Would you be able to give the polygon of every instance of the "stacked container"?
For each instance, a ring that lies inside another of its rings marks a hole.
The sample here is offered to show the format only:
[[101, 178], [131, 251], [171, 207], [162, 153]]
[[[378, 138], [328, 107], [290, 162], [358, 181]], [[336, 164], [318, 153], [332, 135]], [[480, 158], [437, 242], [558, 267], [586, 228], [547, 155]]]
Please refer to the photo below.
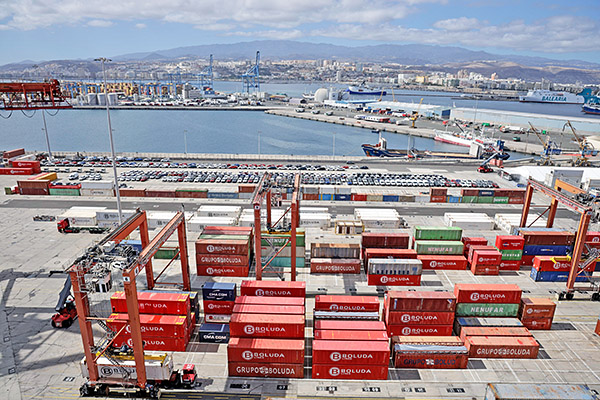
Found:
[[395, 336], [392, 338], [393, 358], [393, 363], [396, 368], [439, 369], [463, 369], [467, 367], [468, 361], [468, 351], [461, 338], [454, 336]]
[[229, 323], [236, 297], [236, 283], [230, 283], [206, 282], [202, 287], [204, 318], [205, 323], [200, 328], [200, 341], [222, 343], [226, 343], [223, 337], [225, 334], [229, 335], [229, 326], [223, 327], [220, 325]]
[[[533, 259], [533, 265], [530, 276], [534, 281], [567, 282], [571, 267], [571, 256], [535, 256]], [[586, 281], [587, 277], [584, 275], [580, 275], [576, 277], [576, 282]]]
[[[195, 313], [193, 313], [189, 294], [180, 292], [175, 293], [146, 291], [137, 293], [138, 299], [142, 337], [145, 350], [154, 351], [185, 351], [194, 329]], [[118, 347], [125, 345], [132, 347], [131, 332], [128, 322], [127, 306], [124, 292], [117, 292], [112, 295], [110, 300], [113, 313], [106, 322], [107, 326], [117, 334], [113, 340], [113, 346]]]
[[356, 296], [334, 295], [317, 295], [315, 299], [314, 316], [314, 320], [327, 319], [358, 320], [370, 320], [379, 321], [379, 310], [380, 304], [377, 296]]
[[512, 284], [456, 284], [454, 292], [457, 301], [456, 312], [456, 317], [516, 317], [519, 309], [522, 292], [519, 286]]
[[459, 255], [463, 254], [464, 246], [461, 241], [462, 233], [462, 228], [454, 227], [430, 227], [416, 226], [414, 230], [414, 248], [419, 255]]
[[471, 271], [474, 275], [498, 275], [499, 273], [500, 266], [502, 255], [497, 249], [484, 249], [476, 248], [479, 246], [472, 246], [470, 251], [471, 257], [470, 259]]
[[342, 244], [320, 243], [313, 243], [311, 246], [311, 273], [336, 273], [359, 274], [361, 269], [360, 254], [360, 244]]
[[464, 245], [464, 249], [463, 254], [466, 258], [468, 256], [470, 247], [473, 245], [487, 246], [488, 242], [486, 238], [482, 237], [462, 237], [461, 241], [462, 241]]
[[506, 270], [517, 271], [520, 269], [524, 245], [525, 242], [523, 237], [514, 235], [498, 235], [496, 238], [495, 246], [500, 252], [502, 256], [500, 266], [500, 270]]
[[[284, 249], [273, 259], [269, 265], [272, 267], [291, 267], [291, 248], [290, 233], [277, 233], [261, 232], [262, 263], [267, 263], [269, 254], [285, 245]], [[304, 228], [298, 228], [296, 235], [296, 267], [305, 267], [305, 233]]]
[[230, 376], [292, 378], [304, 378], [305, 332], [305, 282], [255, 281], [243, 281], [241, 287], [241, 296], [236, 299], [230, 324], [231, 338], [228, 345], [228, 367]]
[[252, 250], [252, 227], [238, 227], [208, 226], [204, 230], [196, 242], [196, 254], [197, 274], [200, 276], [238, 276], [247, 277], [249, 272], [249, 266], [251, 262]]
[[463, 335], [463, 330], [468, 327], [493, 328], [520, 328], [525, 327], [518, 318], [504, 318], [498, 317], [488, 318], [466, 317], [457, 317], [454, 324], [454, 332], [458, 335]]
[[518, 234], [524, 238], [524, 242], [522, 264], [527, 265], [533, 265], [533, 260], [534, 256], [564, 256], [572, 250], [572, 246], [575, 240], [575, 234], [556, 228], [518, 228]]
[[522, 298], [519, 311], [519, 318], [525, 327], [531, 330], [551, 330], [552, 323], [556, 308], [556, 303], [549, 299], [545, 298]]
[[[395, 249], [409, 249], [410, 241], [409, 235], [405, 233], [390, 233], [368, 232], [363, 232], [361, 236], [361, 240], [362, 256], [364, 263], [365, 272], [367, 273], [368, 261], [366, 254], [368, 249], [384, 249], [388, 250]], [[381, 255], [381, 258], [416, 258], [411, 256], [401, 257], [396, 257], [397, 254], [387, 254], [383, 255], [375, 253], [370, 253], [372, 257]]]
[[374, 285], [397, 286], [420, 286], [422, 269], [422, 261], [418, 259], [401, 259], [379, 258], [369, 258], [368, 263], [368, 285]]
[[390, 291], [386, 293], [384, 304], [383, 317], [389, 336], [451, 336], [452, 332], [456, 306], [456, 297], [452, 293], [446, 292]]

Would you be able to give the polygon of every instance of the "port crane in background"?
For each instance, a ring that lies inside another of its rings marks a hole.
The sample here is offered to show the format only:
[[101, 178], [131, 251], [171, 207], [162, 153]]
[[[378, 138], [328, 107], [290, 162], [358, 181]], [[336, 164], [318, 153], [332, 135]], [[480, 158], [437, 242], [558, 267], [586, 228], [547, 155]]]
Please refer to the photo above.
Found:
[[21, 82], [8, 82], [0, 83], [0, 101], [1, 99], [0, 109], [9, 110], [66, 109], [73, 107], [67, 102], [67, 98], [62, 92], [59, 80], [53, 79], [46, 82], [33, 82], [29, 83]]
[[[296, 267], [297, 229], [300, 223], [299, 206], [300, 208], [300, 190], [301, 174], [296, 174], [294, 178], [294, 185], [291, 202], [290, 206], [286, 209], [280, 219], [273, 224], [271, 216], [271, 211], [272, 205], [277, 205], [281, 203], [281, 199], [272, 193], [276, 187], [276, 183], [272, 179], [272, 175], [268, 172], [263, 175], [256, 188], [252, 197], [252, 202], [254, 213], [254, 234], [256, 277], [257, 280], [262, 280], [262, 274], [283, 249], [289, 244], [291, 248], [291, 281], [296, 281]], [[262, 257], [262, 237], [261, 212], [262, 204], [266, 200], [266, 233], [276, 232], [276, 226], [277, 228], [289, 212], [290, 214], [291, 226], [285, 226], [277, 231], [278, 232], [289, 233], [290, 237], [281, 245], [278, 244], [268, 256], [265, 264], [263, 266]]]
[[200, 89], [204, 91], [211, 90], [213, 89], [213, 54], [210, 54], [209, 65], [204, 68], [198, 75]]
[[571, 161], [572, 166], [583, 167], [587, 167], [591, 165], [588, 157], [597, 155], [598, 152], [591, 143], [588, 142], [585, 137], [581, 137], [577, 134], [575, 129], [568, 119], [562, 129], [564, 133], [565, 127], [569, 127], [571, 131], [577, 142], [579, 149], [579, 155]]
[[550, 166], [554, 164], [550, 156], [561, 154], [562, 151], [555, 142], [551, 140], [549, 136], [546, 139], [546, 141], [543, 140], [538, 130], [533, 126], [531, 122], [528, 122], [530, 126], [530, 130], [534, 133], [542, 145], [543, 149], [542, 153], [540, 154], [541, 158], [539, 165]]
[[[591, 277], [596, 261], [600, 256], [600, 249], [588, 247], [585, 243], [589, 225], [593, 214], [593, 207], [576, 199], [570, 197], [561, 192], [561, 190], [569, 191], [577, 196], [577, 193], [581, 194], [581, 190], [557, 179], [553, 188], [529, 178], [519, 227], [526, 227], [532, 200], [533, 192], [537, 191], [551, 198], [551, 204], [536, 220], [548, 212], [546, 228], [552, 228], [559, 203], [581, 215], [576, 233], [574, 248], [571, 257], [571, 267], [566, 285], [566, 290], [558, 294], [558, 300], [572, 300], [576, 291], [592, 291], [591, 300], [600, 301], [600, 288], [597, 282]], [[588, 276], [589, 287], [574, 287], [578, 276]]]
[[[85, 355], [84, 374], [88, 378], [79, 391], [83, 396], [97, 393], [105, 395], [113, 389], [134, 390], [156, 398], [157, 388], [152, 380], [148, 378], [146, 368], [147, 357], [144, 353], [141, 330], [138, 299], [137, 295], [136, 276], [145, 269], [148, 289], [153, 289], [164, 272], [179, 255], [180, 259], [183, 291], [191, 291], [184, 212], [179, 211], [152, 240], [149, 239], [146, 212], [138, 209], [134, 215], [75, 260], [68, 271], [72, 286], [73, 294]], [[122, 277], [128, 312], [128, 325], [130, 326], [133, 354], [132, 358], [135, 366], [135, 377], [132, 377], [131, 367], [125, 368], [119, 358], [112, 355], [114, 338], [125, 329], [126, 325], [118, 332], [111, 331], [105, 323], [107, 318], [94, 315], [90, 298], [94, 292], [107, 292], [109, 288], [98, 290], [94, 287], [100, 284], [112, 285], [111, 274], [113, 270]], [[171, 235], [177, 231], [179, 245], [178, 250], [172, 259], [155, 278], [151, 259]], [[119, 253], [119, 257], [111, 256], [111, 250], [139, 227], [142, 248], [141, 252], [135, 256], [130, 253], [123, 254]], [[120, 377], [110, 378], [101, 377], [99, 371], [100, 358], [106, 359], [121, 372]], [[106, 332], [100, 341], [95, 342], [92, 322], [100, 325]], [[161, 282], [161, 284], [177, 284]]]
[[411, 128], [416, 128], [415, 124], [417, 119], [419, 118], [419, 114], [421, 106], [423, 102], [423, 98], [421, 98], [418, 106], [416, 111], [413, 111], [411, 116], [410, 119], [412, 122]]
[[242, 76], [242, 84], [244, 93], [250, 94], [251, 88], [256, 90], [256, 92], [260, 92], [260, 88], [259, 75], [260, 70], [259, 66], [260, 60], [260, 51], [256, 51], [256, 59], [255, 64], [250, 67]]

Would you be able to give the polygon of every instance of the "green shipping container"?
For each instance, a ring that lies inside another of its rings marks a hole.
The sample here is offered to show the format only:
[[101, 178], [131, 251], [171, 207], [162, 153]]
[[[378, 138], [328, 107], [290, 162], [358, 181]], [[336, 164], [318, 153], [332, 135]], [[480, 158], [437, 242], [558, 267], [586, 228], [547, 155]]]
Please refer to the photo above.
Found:
[[51, 195], [72, 196], [80, 196], [80, 191], [79, 189], [61, 188], [50, 188], [49, 190], [49, 194]]
[[12, 193], [12, 189], [9, 187], [5, 187], [4, 190], [5, 190], [5, 194], [7, 195], [11, 195]]
[[417, 252], [417, 254], [421, 254], [456, 255], [463, 255], [464, 244], [459, 241], [448, 241], [426, 240], [416, 240], [414, 248]]
[[478, 196], [462, 196], [461, 201], [461, 203], [478, 203]]
[[493, 199], [493, 203], [496, 204], [508, 204], [508, 197], [494, 197]]
[[[269, 246], [269, 244], [276, 246], [281, 246], [290, 238], [290, 234], [269, 234], [261, 233], [261, 242], [262, 246]], [[305, 247], [305, 239], [304, 230], [298, 230], [296, 238], [296, 245], [298, 246]], [[291, 246], [291, 243], [288, 243], [287, 246]]]
[[154, 258], [159, 259], [164, 259], [171, 260], [175, 255], [177, 251], [177, 248], [171, 247], [165, 247], [158, 250], [155, 255]]
[[246, 240], [250, 237], [246, 235], [201, 235], [197, 238], [199, 239], [203, 239], [220, 240]]
[[456, 306], [456, 317], [517, 317], [520, 304], [497, 304], [475, 303], [458, 303]]
[[502, 255], [502, 260], [521, 260], [523, 251], [521, 250], [500, 250], [500, 251]]
[[[291, 267], [291, 257], [276, 257], [273, 260], [269, 265], [269, 266], [276, 267]], [[296, 267], [300, 268], [301, 267], [305, 267], [305, 261], [304, 257], [297, 257], [296, 260]], [[264, 258], [262, 259], [263, 267], [266, 263], [267, 259]]]
[[482, 203], [489, 204], [493, 203], [493, 201], [495, 197], [489, 196], [479, 196], [477, 200], [477, 203]]
[[462, 237], [462, 228], [458, 227], [433, 227], [415, 226], [414, 231], [414, 240], [441, 240], [460, 241]]

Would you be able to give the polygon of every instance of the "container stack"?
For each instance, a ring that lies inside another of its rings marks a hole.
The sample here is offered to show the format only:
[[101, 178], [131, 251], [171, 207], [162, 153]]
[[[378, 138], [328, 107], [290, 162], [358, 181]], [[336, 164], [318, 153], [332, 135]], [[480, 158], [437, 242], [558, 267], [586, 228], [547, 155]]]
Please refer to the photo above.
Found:
[[462, 233], [462, 228], [454, 227], [430, 227], [416, 226], [414, 229], [414, 248], [419, 255], [459, 255], [463, 254], [464, 246], [461, 241]]
[[470, 250], [470, 263], [472, 275], [498, 275], [499, 273], [502, 254], [497, 249], [493, 248], [489, 249], [481, 248], [478, 246], [472, 246]]
[[196, 254], [197, 274], [200, 276], [238, 276], [247, 277], [249, 272], [249, 266], [251, 262], [252, 248], [252, 228], [248, 227], [237, 227], [207, 226], [199, 237], [195, 244]]
[[512, 284], [456, 284], [454, 292], [457, 301], [456, 312], [456, 317], [517, 317], [520, 304], [522, 291], [519, 286]]
[[[542, 281], [557, 282], [567, 282], [571, 267], [571, 256], [535, 256], [533, 259], [533, 265], [530, 276], [533, 280], [538, 282]], [[576, 277], [576, 282], [586, 281], [587, 277], [584, 275], [580, 275]]]
[[315, 299], [314, 316], [314, 320], [332, 319], [337, 320], [365, 320], [378, 321], [380, 318], [379, 312], [380, 304], [377, 296], [356, 296], [334, 295], [317, 295]]
[[[190, 294], [181, 292], [177, 293], [145, 291], [137, 293], [139, 306], [141, 330], [145, 350], [154, 351], [185, 351], [194, 329], [196, 315], [192, 311]], [[128, 322], [127, 306], [124, 292], [115, 292], [110, 299], [111, 306], [113, 313], [106, 322], [107, 326], [117, 334], [113, 341], [113, 346], [118, 347], [125, 345], [132, 347], [131, 332]]]
[[564, 256], [571, 251], [575, 240], [575, 234], [556, 228], [518, 228], [518, 234], [524, 238], [524, 242], [522, 262], [523, 265], [533, 265], [533, 258], [536, 256]]
[[421, 282], [422, 266], [422, 261], [418, 259], [401, 259], [379, 258], [369, 258], [368, 263], [368, 285], [403, 286], [420, 286]]
[[552, 323], [556, 308], [556, 303], [549, 299], [545, 298], [522, 298], [519, 310], [519, 318], [525, 327], [531, 330], [551, 330]]
[[496, 238], [495, 246], [500, 252], [502, 256], [500, 266], [500, 270], [518, 271], [520, 269], [524, 245], [524, 241], [523, 237], [514, 235], [498, 235]]
[[385, 329], [385, 325], [380, 321], [332, 320], [315, 320], [314, 329], [312, 379], [366, 379], [387, 380], [389, 357], [389, 338]]
[[448, 336], [452, 335], [456, 306], [456, 298], [454, 294], [447, 292], [427, 292], [405, 291], [388, 291], [385, 296], [383, 313], [383, 317], [389, 336]]
[[[497, 227], [511, 235], [515, 234], [516, 230], [520, 227], [521, 214], [507, 214], [499, 213], [495, 215], [494, 221]], [[526, 222], [526, 226], [537, 228], [546, 228], [546, 219], [537, 214], [530, 213]]]
[[329, 243], [313, 243], [311, 246], [311, 273], [333, 273], [360, 274], [361, 267], [360, 254], [360, 244], [355, 244], [341, 243], [337, 244]]
[[230, 376], [257, 377], [304, 378], [305, 332], [305, 282], [257, 281], [243, 281], [241, 285], [241, 296], [236, 299], [230, 324], [231, 338], [228, 345], [228, 367]]
[[467, 368], [468, 360], [468, 350], [464, 344], [464, 340], [456, 336], [394, 336], [392, 339], [393, 354], [392, 359], [394, 367], [399, 368], [434, 369], [462, 369]]
[[361, 240], [362, 256], [365, 272], [367, 272], [369, 257], [386, 258], [416, 258], [416, 252], [412, 251], [408, 253], [394, 251], [397, 250], [408, 250], [410, 246], [410, 238], [408, 234], [404, 233], [363, 232], [361, 236]]
[[[262, 261], [263, 265], [268, 261], [269, 255], [279, 250], [279, 248], [285, 245], [285, 248], [273, 259], [269, 265], [272, 267], [277, 267], [281, 268], [286, 267], [291, 267], [291, 242], [285, 244], [290, 238], [290, 233], [271, 233], [263, 231], [261, 234], [261, 247]], [[304, 228], [298, 228], [296, 235], [296, 267], [305, 267], [305, 233]]]
[[[216, 329], [214, 335], [207, 334], [207, 339], [218, 334], [222, 334], [226, 331], [229, 332], [228, 325], [226, 329], [219, 325], [229, 323], [232, 314], [237, 292], [235, 283], [206, 282], [202, 287], [204, 319], [205, 324], [201, 327], [201, 332], [206, 332], [211, 327], [203, 326], [208, 324], [218, 324], [212, 328]], [[199, 341], [202, 341], [202, 333]], [[210, 342], [212, 340], [205, 340]], [[222, 343], [223, 341], [217, 342]]]
[[483, 326], [471, 326], [462, 328], [460, 336], [469, 350], [469, 357], [474, 358], [536, 358], [539, 350], [539, 345], [527, 328], [523, 327], [513, 327], [503, 326], [499, 327]]
[[466, 258], [468, 256], [469, 252], [471, 246], [476, 245], [483, 246], [487, 246], [488, 242], [486, 238], [482, 237], [462, 237], [462, 241], [464, 245], [464, 249], [463, 254]]
[[364, 227], [368, 229], [371, 228], [378, 228], [395, 229], [399, 228], [401, 219], [399, 213], [394, 209], [384, 209], [376, 208], [372, 209], [364, 208], [356, 208], [354, 211], [354, 217], [362, 222]]

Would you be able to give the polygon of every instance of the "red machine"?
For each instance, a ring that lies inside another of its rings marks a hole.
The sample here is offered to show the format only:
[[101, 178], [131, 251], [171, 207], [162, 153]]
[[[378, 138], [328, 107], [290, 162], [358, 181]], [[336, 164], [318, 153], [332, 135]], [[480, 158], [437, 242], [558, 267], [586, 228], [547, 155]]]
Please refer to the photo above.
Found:
[[71, 283], [70, 276], [68, 276], [62, 289], [59, 295], [59, 299], [55, 309], [58, 312], [51, 317], [51, 325], [55, 328], [66, 328], [70, 327], [77, 316], [77, 310], [74, 301], [74, 299], [71, 294]]
[[34, 82], [26, 83], [22, 82], [0, 83], [0, 94], [6, 94], [7, 99], [3, 99], [3, 103], [0, 107], [6, 110], [20, 110], [43, 109], [59, 109], [72, 108], [61, 91], [60, 83], [54, 79], [48, 82]]

